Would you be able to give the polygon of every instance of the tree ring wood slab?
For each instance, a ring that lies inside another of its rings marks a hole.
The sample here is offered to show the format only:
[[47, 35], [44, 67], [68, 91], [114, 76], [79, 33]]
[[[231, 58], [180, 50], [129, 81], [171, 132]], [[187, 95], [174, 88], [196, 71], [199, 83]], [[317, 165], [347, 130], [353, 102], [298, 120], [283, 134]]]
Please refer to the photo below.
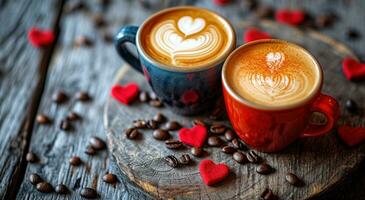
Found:
[[[306, 199], [318, 196], [333, 188], [349, 173], [355, 169], [365, 156], [365, 144], [352, 148], [348, 148], [339, 141], [334, 132], [324, 137], [313, 139], [304, 139], [296, 142], [280, 153], [271, 154], [259, 153], [266, 161], [276, 169], [275, 173], [266, 176], [255, 173], [256, 165], [250, 164], [240, 165], [231, 159], [231, 156], [221, 152], [220, 148], [205, 148], [209, 153], [202, 158], [193, 158], [195, 164], [185, 167], [174, 169], [165, 164], [163, 157], [172, 154], [177, 156], [190, 152], [189, 148], [177, 151], [173, 151], [166, 148], [163, 142], [157, 141], [152, 138], [152, 130], [144, 131], [140, 140], [132, 141], [125, 138], [124, 131], [131, 126], [133, 119], [151, 119], [157, 112], [161, 112], [171, 120], [180, 121], [184, 126], [191, 127], [192, 117], [185, 117], [174, 114], [166, 108], [155, 108], [145, 104], [137, 102], [127, 107], [110, 98], [106, 103], [104, 118], [110, 150], [122, 172], [128, 176], [131, 180], [147, 192], [158, 198], [195, 199], [230, 199], [234, 198], [247, 199], [257, 199], [265, 188], [270, 188], [282, 199]], [[347, 56], [354, 56], [352, 52], [339, 42], [313, 31], [305, 31], [268, 21], [262, 21], [253, 23], [245, 22], [235, 25], [239, 44], [242, 44], [242, 36], [245, 29], [254, 25], [270, 33], [273, 37], [287, 40], [300, 44], [310, 51], [320, 62], [324, 71], [324, 85], [323, 92], [336, 97], [341, 104], [342, 114], [339, 124], [365, 125], [362, 115], [365, 104], [365, 90], [364, 83], [353, 83], [346, 80], [342, 73], [341, 60]], [[224, 162], [229, 166], [232, 172], [229, 177], [220, 184], [213, 187], [206, 186], [202, 183], [198, 169], [198, 164], [203, 158], [208, 158], [218, 162]], [[143, 90], [150, 90], [147, 82], [142, 75], [127, 66], [123, 66], [116, 76], [115, 82], [122, 84], [133, 81], [138, 83]], [[347, 98], [351, 98], [359, 103], [362, 110], [360, 115], [350, 115], [343, 106]], [[303, 179], [305, 183], [305, 187], [293, 187], [285, 182], [285, 176], [286, 172], [293, 172]], [[177, 138], [177, 133], [173, 132], [173, 138]], [[228, 121], [223, 122], [229, 126]]]

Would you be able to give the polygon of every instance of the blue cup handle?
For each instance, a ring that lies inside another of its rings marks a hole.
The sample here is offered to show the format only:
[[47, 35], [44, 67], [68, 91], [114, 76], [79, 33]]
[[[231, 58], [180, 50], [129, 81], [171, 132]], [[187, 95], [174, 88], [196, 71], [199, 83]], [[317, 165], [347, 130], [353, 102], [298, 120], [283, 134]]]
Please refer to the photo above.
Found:
[[114, 44], [116, 48], [117, 51], [122, 58], [135, 69], [140, 72], [143, 73], [141, 64], [138, 58], [131, 53], [127, 48], [126, 46], [126, 42], [129, 42], [135, 45], [136, 45], [136, 35], [139, 27], [135, 26], [123, 26], [117, 34], [114, 39]]

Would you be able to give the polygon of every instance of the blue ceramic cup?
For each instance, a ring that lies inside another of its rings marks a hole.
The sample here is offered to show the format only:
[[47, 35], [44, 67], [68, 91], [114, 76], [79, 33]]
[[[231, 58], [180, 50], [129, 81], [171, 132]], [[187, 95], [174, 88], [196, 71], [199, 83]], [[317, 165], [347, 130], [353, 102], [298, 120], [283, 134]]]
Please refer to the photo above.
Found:
[[[198, 114], [210, 107], [221, 97], [221, 72], [222, 64], [236, 45], [235, 33], [233, 28], [227, 20], [215, 13], [214, 14], [225, 24], [226, 32], [230, 35], [228, 47], [219, 58], [219, 59], [201, 66], [192, 68], [176, 66], [171, 66], [160, 62], [152, 56], [148, 55], [141, 41], [146, 35], [142, 33], [148, 21], [155, 20], [155, 17], [168, 12], [172, 12], [186, 9], [194, 12], [198, 12], [205, 9], [194, 7], [184, 6], [186, 7], [177, 7], [163, 10], [149, 17], [140, 27], [134, 26], [126, 26], [122, 27], [115, 37], [115, 47], [120, 56], [136, 70], [143, 73], [153, 90], [162, 101], [171, 108], [174, 112], [185, 115], [191, 115]], [[127, 42], [134, 44], [137, 48], [138, 58], [131, 53], [126, 47]]]

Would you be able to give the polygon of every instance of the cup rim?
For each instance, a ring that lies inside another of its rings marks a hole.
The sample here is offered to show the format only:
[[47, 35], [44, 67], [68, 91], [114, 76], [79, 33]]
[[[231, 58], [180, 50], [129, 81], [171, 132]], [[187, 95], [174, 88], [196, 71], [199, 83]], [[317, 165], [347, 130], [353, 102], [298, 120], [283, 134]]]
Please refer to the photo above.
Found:
[[[223, 86], [228, 92], [228, 94], [241, 103], [245, 104], [245, 105], [259, 110], [274, 111], [288, 110], [300, 107], [308, 103], [314, 99], [317, 96], [321, 89], [323, 84], [323, 72], [322, 68], [320, 64], [317, 60], [309, 51], [297, 44], [283, 40], [279, 39], [263, 39], [259, 40], [253, 41], [242, 45], [237, 48], [229, 55], [224, 64], [222, 70], [222, 75], [221, 73]], [[232, 89], [228, 83], [226, 76], [226, 72], [228, 67], [229, 62], [236, 53], [242, 49], [255, 44], [262, 43], [266, 43], [269, 42], [285, 43], [289, 45], [293, 46], [297, 48], [310, 57], [314, 62], [316, 66], [318, 73], [318, 79], [315, 84], [316, 85], [311, 94], [306, 97], [301, 101], [290, 104], [279, 106], [270, 106], [258, 104], [248, 100], [242, 97], [236, 92]]]
[[[233, 26], [229, 20], [225, 17], [211, 10], [204, 8], [192, 6], [179, 6], [175, 7], [164, 9], [150, 16], [139, 26], [136, 37], [136, 44], [138, 52], [145, 59], [150, 63], [154, 64], [157, 67], [164, 70], [175, 72], [192, 72], [203, 71], [207, 69], [212, 68], [218, 64], [224, 62], [225, 60], [234, 49], [236, 46], [236, 35], [235, 30]], [[181, 9], [187, 9], [204, 10], [208, 12], [212, 13], [218, 17], [223, 22], [229, 27], [228, 35], [230, 35], [232, 39], [231, 43], [226, 52], [219, 57], [219, 58], [214, 60], [214, 62], [209, 62], [202, 65], [195, 66], [191, 69], [192, 68], [180, 68], [172, 65], [168, 65], [160, 62], [154, 59], [144, 51], [142, 47], [141, 40], [141, 33], [144, 27], [149, 21], [155, 17], [164, 13], [169, 12], [175, 10], [179, 10]]]

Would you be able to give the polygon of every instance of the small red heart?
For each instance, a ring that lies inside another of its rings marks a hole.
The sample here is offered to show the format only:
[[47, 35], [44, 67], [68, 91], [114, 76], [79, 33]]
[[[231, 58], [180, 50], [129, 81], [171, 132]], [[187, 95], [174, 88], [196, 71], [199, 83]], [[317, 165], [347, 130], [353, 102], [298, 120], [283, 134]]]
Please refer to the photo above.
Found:
[[365, 128], [361, 127], [351, 127], [347, 125], [343, 125], [338, 128], [338, 134], [339, 136], [342, 140], [344, 142], [349, 146], [354, 146], [361, 143], [361, 142], [365, 141]]
[[222, 6], [227, 4], [231, 2], [231, 0], [213, 0], [214, 4], [219, 5], [217, 6]]
[[130, 104], [137, 96], [139, 93], [139, 86], [135, 83], [129, 83], [124, 86], [118, 85], [114, 85], [111, 90], [111, 96], [120, 102], [126, 105]]
[[246, 43], [249, 42], [261, 39], [269, 39], [272, 37], [266, 32], [264, 32], [259, 30], [255, 28], [251, 28], [247, 30], [246, 31], [244, 35], [244, 40]]
[[365, 63], [361, 63], [352, 58], [345, 58], [343, 61], [343, 72], [347, 79], [350, 80], [357, 80], [365, 78]]
[[207, 131], [205, 127], [200, 125], [197, 125], [190, 129], [186, 128], [184, 128], [180, 129], [179, 133], [179, 137], [180, 141], [188, 145], [196, 147], [202, 147], [207, 137]]
[[293, 10], [285, 9], [281, 9], [276, 12], [275, 15], [276, 20], [281, 23], [295, 26], [299, 25], [303, 22], [305, 18], [305, 14], [303, 11], [299, 10]]
[[202, 178], [204, 183], [209, 186], [210, 186], [219, 182], [229, 175], [229, 168], [226, 164], [220, 163], [221, 164], [216, 164], [211, 160], [206, 159], [201, 161], [199, 166], [200, 174]]
[[181, 98], [181, 101], [186, 105], [195, 103], [199, 100], [199, 96], [197, 92], [195, 90], [191, 89], [192, 90], [188, 90], [184, 92]]
[[50, 46], [49, 45], [54, 41], [55, 37], [54, 32], [50, 30], [44, 30], [34, 27], [28, 31], [28, 39], [33, 46], [37, 48]]

